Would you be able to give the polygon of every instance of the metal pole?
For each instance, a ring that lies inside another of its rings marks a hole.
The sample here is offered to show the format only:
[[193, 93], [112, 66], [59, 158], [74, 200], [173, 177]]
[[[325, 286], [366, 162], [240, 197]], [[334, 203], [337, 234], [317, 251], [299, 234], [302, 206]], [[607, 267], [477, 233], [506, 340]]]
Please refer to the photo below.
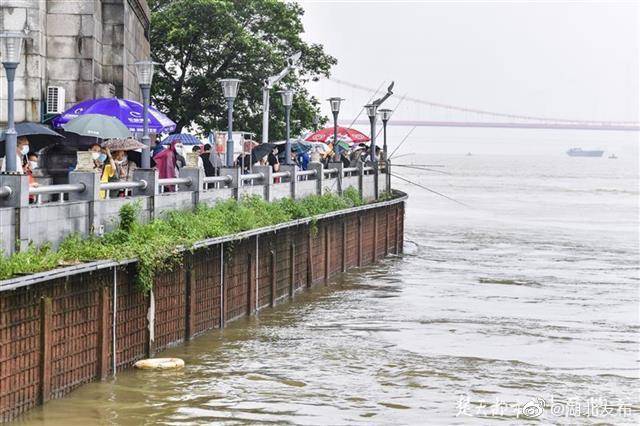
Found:
[[285, 157], [286, 155], [285, 162], [286, 166], [291, 164], [291, 154], [290, 131], [290, 116], [291, 106], [285, 106], [285, 116], [286, 130], [286, 134]]
[[269, 119], [269, 114], [270, 90], [269, 86], [265, 84], [263, 87], [263, 112], [262, 135], [262, 143], [268, 143]]
[[334, 127], [334, 147], [337, 142], [338, 138], [338, 111], [333, 111]]
[[234, 146], [232, 137], [233, 129], [233, 108], [234, 98], [227, 98], [228, 116], [228, 132], [226, 152], [226, 159], [227, 167], [233, 167], [233, 150]]
[[376, 136], [376, 115], [372, 116], [374, 117], [370, 117], [371, 133], [370, 150], [371, 148], [370, 159], [372, 163], [376, 163], [376, 155], [375, 151], [376, 145], [375, 138], [376, 140], [375, 134]]
[[386, 161], [388, 159], [387, 154], [387, 124], [388, 120], [383, 120], [383, 153], [384, 161]]
[[14, 107], [14, 84], [15, 74], [18, 63], [3, 63], [7, 75], [8, 101], [8, 118], [7, 129], [5, 133], [6, 142], [5, 157], [5, 170], [8, 172], [14, 172], [18, 171], [18, 165], [16, 164], [17, 150], [17, 135], [15, 130]]
[[142, 150], [141, 165], [143, 169], [150, 169], [151, 167], [150, 162], [151, 152], [149, 132], [148, 126], [149, 118], [150, 87], [150, 85], [142, 84], [144, 85], [140, 85], [141, 90], [143, 99], [143, 128], [142, 143], [149, 148]]

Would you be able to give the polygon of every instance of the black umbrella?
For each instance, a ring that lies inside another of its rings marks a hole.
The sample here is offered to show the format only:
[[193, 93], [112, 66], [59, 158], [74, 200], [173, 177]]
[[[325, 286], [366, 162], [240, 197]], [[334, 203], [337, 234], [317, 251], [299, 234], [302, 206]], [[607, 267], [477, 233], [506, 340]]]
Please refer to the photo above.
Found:
[[[47, 127], [38, 123], [28, 122], [23, 122], [15, 125], [15, 129], [18, 137], [27, 137], [29, 141], [30, 151], [35, 152], [46, 146], [55, 144], [61, 140], [63, 136]], [[4, 156], [6, 143], [0, 143], [0, 156]], [[0, 136], [0, 142], [4, 142], [6, 138], [5, 130]]]
[[276, 148], [276, 145], [271, 143], [264, 143], [256, 146], [252, 149], [251, 154], [251, 158], [252, 164], [257, 162], [270, 153]]

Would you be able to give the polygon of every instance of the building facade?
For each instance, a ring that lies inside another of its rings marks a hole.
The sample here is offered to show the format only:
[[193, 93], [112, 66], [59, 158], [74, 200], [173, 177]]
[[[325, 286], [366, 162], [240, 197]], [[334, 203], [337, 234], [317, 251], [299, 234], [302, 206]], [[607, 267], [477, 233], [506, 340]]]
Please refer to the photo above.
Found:
[[[65, 109], [85, 99], [114, 96], [138, 100], [141, 98], [135, 72], [134, 61], [148, 59], [150, 54], [149, 37], [150, 11], [146, 0], [0, 0], [0, 29], [26, 31], [27, 35], [20, 64], [17, 70], [15, 85], [15, 122], [27, 121], [40, 122], [45, 118], [48, 86], [62, 87], [65, 93]], [[0, 80], [0, 122], [7, 123], [7, 98], [6, 75], [2, 69]]]

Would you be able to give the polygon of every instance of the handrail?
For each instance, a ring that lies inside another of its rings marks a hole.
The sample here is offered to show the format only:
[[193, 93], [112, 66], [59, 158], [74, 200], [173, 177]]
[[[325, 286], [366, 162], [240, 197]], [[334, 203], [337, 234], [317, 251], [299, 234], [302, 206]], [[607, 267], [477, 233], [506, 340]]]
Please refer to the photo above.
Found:
[[214, 176], [204, 177], [203, 180], [204, 183], [212, 183], [221, 182], [228, 183], [232, 182], [233, 178], [229, 175], [224, 175], [226, 176]]
[[325, 175], [337, 174], [338, 173], [338, 169], [325, 169], [324, 172]]
[[272, 173], [272, 177], [275, 178], [285, 177], [289, 177], [291, 176], [291, 172], [287, 171], [283, 171], [285, 172], [278, 172]]
[[317, 174], [317, 170], [303, 170], [296, 172], [297, 176], [316, 176]]
[[132, 189], [137, 188], [146, 189], [147, 185], [147, 181], [141, 180], [139, 181], [130, 181], [112, 182], [100, 183], [100, 190], [113, 190]]
[[13, 192], [13, 190], [8, 186], [4, 186], [0, 187], [0, 198], [7, 198], [11, 196]]
[[373, 171], [374, 169], [373, 167], [367, 166], [362, 168], [363, 172], [369, 171]]
[[345, 167], [347, 168], [343, 168], [343, 174], [344, 174], [352, 172], [357, 172], [358, 170], [358, 168], [356, 167]]
[[244, 174], [240, 175], [240, 180], [243, 181], [255, 179], [262, 179], [264, 178], [264, 174], [262, 173], [254, 173], [250, 174]]
[[163, 179], [158, 179], [158, 185], [162, 186], [173, 185], [183, 184], [190, 185], [192, 184], [192, 179], [190, 178], [167, 178]]
[[34, 187], [29, 187], [29, 195], [48, 194], [55, 194], [73, 192], [82, 192], [86, 190], [86, 186], [81, 183], [76, 184], [66, 184], [50, 185], [46, 185]]

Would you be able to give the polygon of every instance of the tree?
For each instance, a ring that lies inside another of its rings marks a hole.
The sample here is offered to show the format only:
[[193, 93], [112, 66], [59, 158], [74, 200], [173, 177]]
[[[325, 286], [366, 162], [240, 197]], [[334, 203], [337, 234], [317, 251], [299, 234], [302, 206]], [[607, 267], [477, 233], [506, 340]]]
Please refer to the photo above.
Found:
[[[177, 123], [177, 133], [194, 123], [204, 134], [213, 129], [227, 129], [226, 104], [218, 81], [223, 78], [240, 78], [242, 82], [234, 107], [234, 129], [261, 133], [262, 84], [267, 77], [277, 73], [286, 66], [286, 58], [297, 51], [303, 52], [296, 75], [291, 74], [282, 82], [296, 91], [291, 115], [292, 135], [304, 128], [311, 128], [313, 116], [319, 112], [318, 100], [310, 96], [303, 84], [327, 75], [337, 60], [324, 52], [321, 45], [307, 43], [301, 39], [303, 9], [297, 3], [272, 0], [150, 0], [151, 14], [151, 50], [153, 59], [159, 64], [152, 91], [154, 103]], [[284, 109], [279, 95], [272, 91], [270, 114], [270, 139], [284, 139]]]

